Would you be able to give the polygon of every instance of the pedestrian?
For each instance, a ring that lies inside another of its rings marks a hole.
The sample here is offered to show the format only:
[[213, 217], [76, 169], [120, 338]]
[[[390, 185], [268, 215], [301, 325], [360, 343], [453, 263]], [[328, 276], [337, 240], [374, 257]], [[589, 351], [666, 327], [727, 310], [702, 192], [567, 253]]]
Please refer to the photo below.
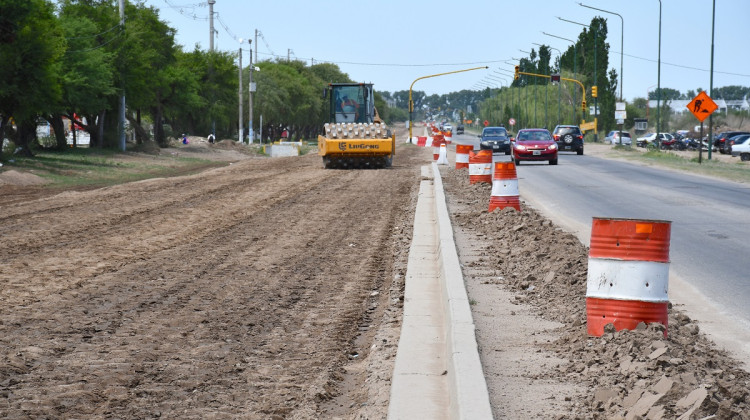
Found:
[[183, 135], [182, 143], [186, 145], [187, 144], [189, 143], [188, 139], [186, 135], [186, 134], [183, 133], [182, 137]]

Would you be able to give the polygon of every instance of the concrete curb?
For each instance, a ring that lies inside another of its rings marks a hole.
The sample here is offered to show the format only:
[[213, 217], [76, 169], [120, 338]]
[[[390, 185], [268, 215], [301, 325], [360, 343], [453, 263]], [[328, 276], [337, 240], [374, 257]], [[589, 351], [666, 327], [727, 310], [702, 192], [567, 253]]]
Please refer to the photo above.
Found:
[[428, 166], [422, 167], [422, 178], [406, 275], [403, 321], [392, 379], [388, 415], [388, 419], [441, 418], [460, 419], [492, 419], [492, 413], [488, 392], [478, 351], [473, 320], [460, 266], [438, 166], [433, 162], [431, 172]]
[[493, 418], [488, 391], [479, 355], [473, 319], [456, 248], [441, 177], [437, 164], [432, 163], [434, 177], [435, 201], [439, 234], [439, 250], [440, 280], [443, 287], [443, 303], [447, 328], [446, 345], [446, 354], [450, 356], [449, 361], [452, 368], [448, 370], [451, 399], [451, 418], [460, 419], [489, 419]]

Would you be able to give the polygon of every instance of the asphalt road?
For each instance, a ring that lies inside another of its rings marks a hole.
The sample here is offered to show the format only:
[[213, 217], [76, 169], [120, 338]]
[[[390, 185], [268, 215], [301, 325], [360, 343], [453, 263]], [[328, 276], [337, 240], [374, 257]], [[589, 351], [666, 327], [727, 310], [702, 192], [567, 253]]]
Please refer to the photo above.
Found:
[[[688, 313], [703, 322], [703, 328], [718, 344], [732, 351], [750, 366], [750, 230], [750, 185], [689, 174], [632, 163], [564, 152], [559, 154], [559, 165], [550, 167], [546, 162], [526, 163], [517, 168], [521, 197], [544, 213], [558, 224], [575, 233], [584, 244], [589, 244], [592, 217], [624, 218], [671, 221], [670, 266], [670, 300], [684, 306]], [[454, 143], [479, 145], [477, 137], [468, 134], [454, 137]]]

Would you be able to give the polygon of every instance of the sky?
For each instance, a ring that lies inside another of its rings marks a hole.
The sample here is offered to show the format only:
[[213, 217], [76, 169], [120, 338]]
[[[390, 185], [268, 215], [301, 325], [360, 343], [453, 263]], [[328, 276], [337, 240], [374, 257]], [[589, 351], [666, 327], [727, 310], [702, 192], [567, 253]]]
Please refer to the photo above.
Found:
[[[373, 83], [376, 90], [393, 92], [412, 88], [432, 95], [476, 88], [483, 81], [496, 84], [486, 76], [501, 77], [497, 72], [513, 72], [513, 63], [539, 44], [545, 44], [564, 52], [572, 43], [545, 34], [576, 40], [584, 27], [557, 18], [588, 24], [596, 16], [607, 18], [610, 67], [620, 73], [621, 57], [623, 70], [623, 95], [626, 101], [645, 96], [658, 85], [660, 0], [485, 0], [454, 1], [436, 0], [367, 1], [355, 0], [214, 0], [215, 49], [222, 51], [243, 51], [243, 66], [248, 64], [248, 38], [253, 39], [252, 48], [256, 49], [255, 30], [259, 33], [255, 61], [289, 57], [310, 63], [334, 62], [355, 81]], [[708, 91], [710, 84], [713, 0], [661, 0], [661, 87], [676, 89], [683, 93], [700, 88]], [[750, 0], [716, 0], [713, 88], [731, 85], [750, 86]], [[197, 44], [206, 51], [210, 46], [209, 11], [207, 1], [187, 0], [145, 0], [145, 4], [159, 8], [161, 18], [177, 30], [176, 41], [190, 51]], [[417, 80], [421, 77], [485, 66], [490, 67]], [[618, 16], [584, 7], [578, 3], [620, 14], [623, 22]], [[553, 62], [558, 52], [553, 49]]]

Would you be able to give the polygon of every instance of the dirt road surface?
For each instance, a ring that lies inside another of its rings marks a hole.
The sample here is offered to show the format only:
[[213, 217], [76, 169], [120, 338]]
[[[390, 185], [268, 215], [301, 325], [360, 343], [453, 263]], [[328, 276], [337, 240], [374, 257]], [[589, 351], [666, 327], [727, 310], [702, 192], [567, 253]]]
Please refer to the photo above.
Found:
[[[192, 139], [190, 147], [167, 151], [235, 162], [231, 165], [194, 175], [149, 180], [100, 189], [49, 194], [33, 186], [0, 189], [0, 418], [383, 419], [387, 412], [392, 370], [400, 329], [404, 277], [422, 164], [431, 162], [432, 150], [399, 143], [394, 167], [387, 170], [325, 171], [318, 156], [269, 159], [217, 151]], [[657, 326], [595, 338], [586, 336], [584, 307], [587, 248], [533, 210], [487, 212], [489, 185], [469, 185], [466, 172], [443, 166], [444, 185], [476, 326], [481, 357], [495, 418], [704, 418], [749, 418], [750, 375], [703, 336], [698, 325], [676, 307], [670, 309], [669, 337]]]
[[[403, 280], [419, 176], [419, 162], [424, 162], [424, 150], [405, 148], [391, 169], [376, 171], [325, 171], [317, 154], [299, 158], [249, 159], [196, 175], [145, 181], [105, 188], [18, 201], [6, 195], [0, 218], [0, 418], [331, 418], [362, 410], [361, 403], [380, 401], [380, 410], [385, 411], [388, 397], [387, 374], [368, 381], [367, 363], [382, 364], [371, 352], [374, 344], [396, 354]], [[382, 338], [370, 324], [379, 323], [391, 316]]]

